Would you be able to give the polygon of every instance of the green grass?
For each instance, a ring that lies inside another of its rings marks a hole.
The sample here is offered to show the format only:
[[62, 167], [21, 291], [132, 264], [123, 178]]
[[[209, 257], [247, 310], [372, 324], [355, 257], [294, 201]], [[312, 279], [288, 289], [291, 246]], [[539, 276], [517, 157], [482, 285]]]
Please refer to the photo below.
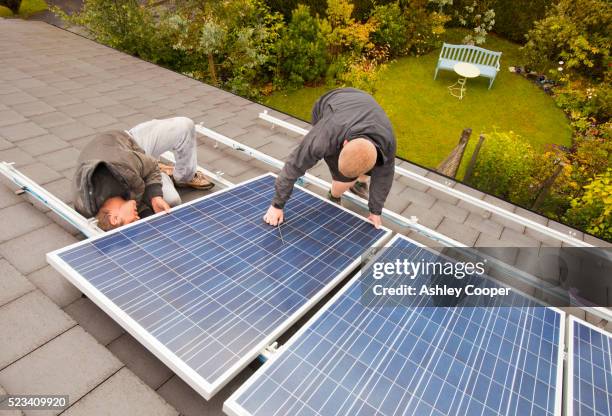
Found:
[[[27, 18], [33, 14], [46, 10], [47, 10], [48, 6], [45, 0], [23, 0], [20, 6], [18, 16]], [[10, 17], [14, 16], [11, 10], [3, 6], [0, 6], [0, 17]]]
[[[406, 57], [389, 64], [387, 71], [383, 73], [375, 97], [388, 114], [393, 124], [398, 141], [398, 156], [428, 167], [436, 167], [451, 151], [457, 143], [463, 129], [469, 127], [473, 130], [471, 142], [475, 142], [478, 134], [496, 129], [500, 131], [511, 130], [526, 138], [538, 149], [543, 149], [546, 143], [570, 145], [572, 132], [566, 117], [550, 97], [529, 81], [508, 71], [508, 66], [521, 63], [519, 46], [498, 37], [489, 36], [485, 48], [502, 52], [501, 68], [491, 90], [488, 90], [488, 79], [483, 77], [467, 81], [467, 95], [461, 101], [449, 94], [447, 87], [458, 79], [454, 72], [440, 71], [436, 80], [432, 80], [439, 53], [439, 49], [423, 57]], [[279, 92], [265, 98], [264, 103], [272, 107], [304, 119], [309, 120], [312, 105], [320, 95], [330, 88], [317, 87], [288, 92]], [[464, 34], [459, 30], [449, 30], [446, 35], [447, 42], [459, 43]]]

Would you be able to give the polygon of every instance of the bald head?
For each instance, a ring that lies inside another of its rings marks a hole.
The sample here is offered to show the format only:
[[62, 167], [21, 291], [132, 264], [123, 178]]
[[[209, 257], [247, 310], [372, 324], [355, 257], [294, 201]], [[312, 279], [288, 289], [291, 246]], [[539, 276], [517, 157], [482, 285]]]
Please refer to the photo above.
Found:
[[338, 167], [341, 174], [349, 178], [355, 178], [368, 172], [374, 167], [377, 157], [377, 153], [375, 145], [369, 140], [362, 138], [356, 138], [346, 143], [341, 151], [339, 158]]

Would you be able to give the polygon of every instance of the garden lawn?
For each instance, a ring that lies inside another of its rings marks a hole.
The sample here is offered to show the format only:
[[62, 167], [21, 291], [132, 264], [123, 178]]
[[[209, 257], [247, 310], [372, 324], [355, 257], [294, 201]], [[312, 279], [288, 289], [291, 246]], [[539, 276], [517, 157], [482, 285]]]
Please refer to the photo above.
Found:
[[[491, 90], [488, 90], [488, 78], [481, 77], [467, 80], [467, 92], [462, 101], [449, 94], [447, 87], [455, 82], [458, 77], [453, 71], [439, 71], [437, 79], [432, 80], [440, 49], [421, 57], [404, 57], [390, 63], [387, 70], [382, 74], [375, 97], [388, 114], [393, 124], [398, 141], [398, 156], [434, 169], [451, 151], [457, 143], [463, 129], [469, 127], [473, 129], [472, 142], [476, 141], [478, 134], [496, 129], [500, 131], [511, 130], [526, 138], [537, 149], [543, 150], [546, 144], [553, 143], [570, 146], [572, 132], [567, 119], [551, 98], [532, 82], [508, 71], [508, 66], [521, 64], [519, 46], [491, 34], [483, 47], [497, 51], [502, 51], [501, 68]], [[263, 100], [265, 104], [305, 120], [310, 120], [310, 110], [316, 99], [330, 87], [317, 87], [288, 92], [278, 92]], [[446, 34], [447, 43], [459, 43], [466, 32], [459, 30], [448, 30]]]
[[[47, 10], [48, 6], [45, 0], [23, 0], [20, 6], [19, 12], [18, 16], [23, 17], [28, 17], [35, 13]], [[13, 15], [12, 11], [6, 7], [0, 5], [0, 17], [12, 17]]]

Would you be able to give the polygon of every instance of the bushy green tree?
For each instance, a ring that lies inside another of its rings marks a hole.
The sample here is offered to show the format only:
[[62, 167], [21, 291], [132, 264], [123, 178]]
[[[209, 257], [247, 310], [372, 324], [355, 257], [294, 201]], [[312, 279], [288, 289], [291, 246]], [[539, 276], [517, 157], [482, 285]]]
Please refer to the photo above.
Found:
[[149, 2], [142, 3], [137, 0], [85, 0], [81, 12], [72, 15], [68, 15], [56, 6], [52, 11], [67, 21], [85, 27], [94, 37], [99, 42], [128, 53], [156, 63], [171, 64], [179, 60], [168, 39], [165, 32], [158, 30], [157, 21], [166, 11], [155, 7]]
[[182, 51], [192, 58], [189, 67], [186, 71], [197, 78], [217, 84], [237, 94], [249, 97], [258, 96], [261, 85], [271, 81], [276, 67], [275, 49], [284, 25], [280, 14], [271, 12], [262, 0], [237, 0], [225, 2], [210, 0], [193, 0], [177, 3], [175, 14], [170, 20], [174, 28], [174, 47]]
[[282, 81], [286, 80], [291, 86], [297, 86], [318, 81], [325, 75], [327, 68], [327, 47], [324, 35], [322, 31], [318, 17], [312, 16], [308, 6], [299, 5], [293, 12], [291, 20], [282, 33], [277, 46], [278, 76]]
[[370, 35], [376, 28], [376, 23], [371, 21], [363, 23], [354, 19], [352, 15], [354, 7], [353, 3], [349, 0], [328, 0], [326, 12], [327, 17], [322, 22], [323, 27], [330, 54], [334, 57], [344, 54], [351, 54], [357, 57], [373, 48], [374, 44], [370, 41]]
[[541, 70], [553, 70], [561, 65], [565, 72], [572, 71], [593, 79], [602, 79], [609, 69], [612, 26], [612, 4], [607, 0], [560, 0], [557, 4], [551, 7], [546, 14], [545, 18], [535, 23], [533, 29], [528, 32], [528, 42], [523, 49], [531, 66]]
[[371, 35], [374, 44], [382, 46], [387, 46], [391, 57], [401, 56], [406, 53], [408, 42], [408, 30], [406, 18], [400, 6], [398, 1], [385, 5], [376, 5], [372, 11], [371, 18], [376, 24], [376, 28]]

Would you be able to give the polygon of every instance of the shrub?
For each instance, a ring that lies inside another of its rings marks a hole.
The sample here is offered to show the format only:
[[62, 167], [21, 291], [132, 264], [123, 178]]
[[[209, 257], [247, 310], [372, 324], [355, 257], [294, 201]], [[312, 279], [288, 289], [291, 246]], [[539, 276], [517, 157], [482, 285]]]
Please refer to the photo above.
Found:
[[361, 57], [353, 61], [338, 77], [343, 86], [349, 86], [363, 90], [373, 95], [377, 89], [377, 84], [382, 74], [386, 68], [385, 62], [388, 58], [388, 52], [384, 49], [372, 51], [368, 56]]
[[[549, 9], [545, 18], [535, 23], [533, 29], [529, 31], [524, 51], [529, 64], [535, 68], [544, 71], [549, 71], [558, 66], [559, 61], [563, 61], [565, 70], [572, 71], [593, 79], [601, 80], [609, 69], [610, 55], [610, 32], [612, 28], [612, 4], [606, 0], [562, 0]], [[551, 72], [557, 74], [556, 70]]]
[[378, 5], [372, 10], [371, 19], [376, 23], [376, 28], [372, 33], [372, 39], [375, 45], [380, 46], [387, 46], [391, 57], [395, 57], [405, 54], [408, 42], [407, 31], [407, 22], [403, 12], [399, 5], [399, 1], [386, 5]]
[[14, 14], [18, 14], [20, 8], [21, 2], [21, 0], [0, 0], [0, 6], [4, 6], [11, 10]]
[[276, 13], [272, 13], [261, 0], [238, 0], [230, 2], [213, 2], [202, 4], [198, 1], [181, 3], [174, 16], [168, 19], [174, 33], [173, 46], [190, 57], [189, 63], [182, 71], [199, 79], [208, 81], [224, 87], [237, 94], [249, 97], [259, 96], [261, 85], [272, 80], [276, 65], [275, 50], [283, 24], [282, 17]]
[[522, 43], [526, 42], [526, 34], [534, 27], [534, 22], [542, 19], [545, 15], [546, 9], [554, 3], [554, 0], [494, 0], [492, 7], [496, 12], [494, 32], [512, 41]]
[[564, 216], [565, 221], [599, 237], [610, 240], [612, 239], [612, 169], [608, 168], [605, 173], [600, 174], [594, 177], [590, 183], [584, 186], [584, 192], [581, 197], [576, 198], [571, 201], [571, 207]]
[[300, 86], [304, 84], [320, 80], [325, 75], [327, 68], [327, 47], [324, 36], [321, 30], [319, 19], [311, 15], [308, 6], [299, 5], [297, 9], [293, 11], [292, 17], [290, 22], [282, 33], [277, 45], [279, 76], [282, 80], [287, 80], [291, 86]]
[[155, 9], [149, 3], [141, 4], [136, 0], [85, 0], [82, 11], [72, 15], [68, 15], [57, 7], [52, 8], [53, 12], [72, 24], [83, 26], [100, 42], [109, 46], [153, 62], [173, 65], [176, 60], [175, 54], [170, 43], [157, 28], [157, 17]]
[[517, 191], [529, 193], [535, 190], [534, 184], [531, 179], [536, 169], [535, 153], [529, 142], [512, 132], [503, 133], [496, 132], [486, 135], [486, 139], [479, 153], [470, 183], [481, 190], [515, 202], [519, 200], [526, 206], [525, 197], [516, 195]]
[[408, 39], [406, 47], [407, 51], [411, 54], [419, 56], [428, 53], [440, 45], [440, 35], [445, 32], [445, 24], [451, 19], [446, 15], [439, 12], [426, 10], [426, 0], [407, 0], [404, 12], [406, 22]]
[[373, 48], [374, 44], [370, 40], [370, 35], [376, 28], [376, 24], [370, 21], [363, 23], [355, 20], [352, 16], [354, 5], [348, 0], [328, 0], [328, 6], [326, 11], [327, 17], [322, 23], [330, 54], [334, 57], [348, 53], [357, 57]]

